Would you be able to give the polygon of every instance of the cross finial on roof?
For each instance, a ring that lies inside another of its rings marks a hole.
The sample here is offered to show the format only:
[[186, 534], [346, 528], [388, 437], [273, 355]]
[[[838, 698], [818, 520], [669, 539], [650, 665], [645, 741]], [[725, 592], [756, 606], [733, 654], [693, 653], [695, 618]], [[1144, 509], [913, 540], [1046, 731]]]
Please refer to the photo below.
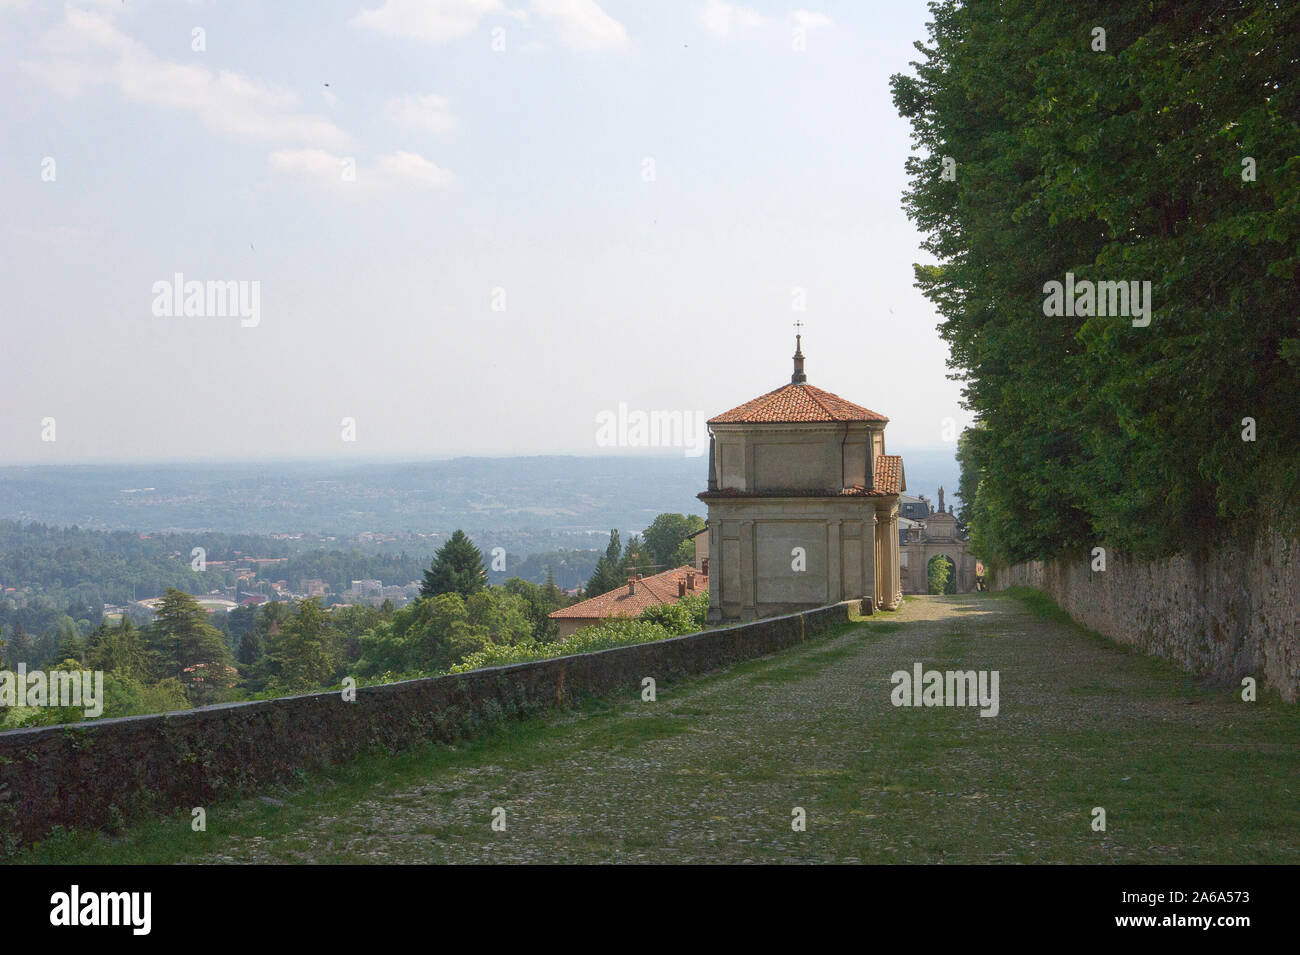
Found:
[[804, 371], [804, 357], [801, 350], [801, 335], [799, 332], [804, 323], [800, 320], [796, 320], [793, 325], [796, 329], [796, 351], [793, 357], [794, 363], [794, 369], [791, 380], [792, 384], [801, 384], [807, 382], [807, 377]]

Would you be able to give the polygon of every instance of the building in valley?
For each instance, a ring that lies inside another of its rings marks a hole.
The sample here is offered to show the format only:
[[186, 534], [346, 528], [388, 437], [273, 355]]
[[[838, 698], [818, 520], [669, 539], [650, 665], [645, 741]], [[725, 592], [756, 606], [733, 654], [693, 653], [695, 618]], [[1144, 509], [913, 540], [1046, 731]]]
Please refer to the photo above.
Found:
[[885, 433], [888, 418], [807, 383], [800, 339], [797, 335], [793, 374], [788, 384], [710, 419], [708, 489], [697, 496], [708, 505], [706, 552], [710, 562], [710, 621], [747, 620], [862, 598], [865, 611], [896, 608], [901, 600], [898, 497], [906, 489], [902, 457], [886, 454]]
[[638, 576], [629, 578], [626, 585], [567, 607], [551, 612], [548, 616], [558, 623], [558, 639], [563, 639], [582, 628], [601, 624], [616, 618], [635, 618], [648, 607], [660, 604], [672, 604], [683, 598], [708, 589], [709, 577], [692, 566], [685, 565], [653, 576]]

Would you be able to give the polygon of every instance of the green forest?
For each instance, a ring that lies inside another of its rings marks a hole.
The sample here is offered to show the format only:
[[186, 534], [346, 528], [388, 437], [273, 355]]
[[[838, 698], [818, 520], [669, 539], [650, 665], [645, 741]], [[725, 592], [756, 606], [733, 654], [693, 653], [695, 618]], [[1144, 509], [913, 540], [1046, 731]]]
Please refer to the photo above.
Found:
[[[567, 597], [550, 577], [541, 585], [514, 576], [498, 586], [490, 582], [482, 554], [465, 532], [457, 530], [424, 567], [410, 575], [422, 581], [419, 599], [404, 607], [356, 605], [329, 608], [318, 598], [208, 613], [191, 593], [167, 585], [152, 622], [138, 627], [127, 618], [83, 628], [74, 624], [33, 637], [19, 624], [0, 630], [0, 669], [37, 668], [103, 671], [105, 692], [103, 717], [127, 716], [339, 687], [346, 677], [364, 685], [645, 642], [704, 629], [708, 603], [707, 590], [667, 606], [651, 607], [637, 619], [619, 620], [581, 630], [561, 642], [549, 613], [584, 597]], [[686, 556], [700, 519], [665, 513], [623, 545], [615, 529], [591, 582], [598, 587], [620, 575], [657, 571], [656, 562]], [[83, 718], [81, 709], [19, 707], [8, 710], [0, 729], [74, 721]], [[129, 556], [147, 561], [154, 552], [136, 547]]]
[[[161, 596], [169, 587], [198, 596], [236, 585], [235, 569], [217, 565], [252, 556], [285, 559], [274, 565], [274, 579], [287, 579], [295, 590], [303, 578], [321, 578], [334, 596], [330, 602], [344, 602], [342, 595], [353, 579], [374, 579], [401, 584], [420, 579], [432, 555], [391, 554], [357, 549], [305, 549], [297, 543], [263, 535], [210, 533], [145, 535], [126, 531], [103, 531], [0, 520], [0, 630], [18, 642], [29, 665], [42, 666], [54, 659], [61, 640], [87, 637], [103, 620], [104, 606]], [[560, 587], [572, 588], [587, 580], [602, 553], [595, 550], [541, 552], [523, 557], [508, 556], [509, 573], [488, 571], [491, 582], [501, 584], [511, 577], [542, 584], [550, 574]], [[239, 611], [213, 619], [227, 637], [238, 638]], [[206, 563], [203, 571], [192, 570], [192, 548], [203, 547]]]
[[[938, 1], [913, 74], [892, 77], [894, 104], [912, 126], [915, 147], [904, 204], [935, 262], [916, 266], [917, 284], [941, 314], [940, 334], [951, 345], [951, 376], [961, 381], [974, 424], [960, 439], [962, 517], [977, 553], [995, 566], [1103, 544], [1142, 558], [1201, 552], [1226, 534], [1255, 532], [1261, 524], [1292, 534], [1300, 525], [1300, 418], [1294, 413], [1300, 386], [1300, 92], [1295, 41], [1300, 34], [1300, 4], [1279, 1], [1155, 0], [1138, 4]], [[1149, 324], [1098, 306], [1088, 287], [1063, 315], [1050, 307], [1047, 292], [1069, 274], [1075, 283], [1150, 283]]]

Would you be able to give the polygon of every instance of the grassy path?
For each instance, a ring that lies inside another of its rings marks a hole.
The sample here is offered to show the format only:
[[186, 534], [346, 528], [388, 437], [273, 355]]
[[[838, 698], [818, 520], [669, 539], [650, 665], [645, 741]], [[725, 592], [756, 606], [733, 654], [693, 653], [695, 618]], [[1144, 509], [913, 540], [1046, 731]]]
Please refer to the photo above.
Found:
[[[1300, 862], [1300, 708], [1274, 702], [1242, 703], [1234, 690], [1203, 688], [1172, 666], [1107, 644], [1044, 610], [1000, 594], [908, 599], [903, 609], [817, 643], [708, 677], [662, 688], [655, 704], [632, 696], [512, 727], [487, 741], [365, 760], [264, 800], [208, 808], [208, 832], [191, 833], [188, 814], [112, 837], [79, 833], [54, 839], [31, 854], [32, 861], [373, 862]], [[976, 709], [893, 707], [889, 676], [919, 661], [932, 668], [1000, 671], [1000, 714], [982, 719]], [[1091, 809], [1105, 807], [1107, 831], [1091, 830]], [[791, 831], [793, 807], [807, 811], [807, 831]], [[491, 829], [493, 807], [505, 809], [505, 832]]]

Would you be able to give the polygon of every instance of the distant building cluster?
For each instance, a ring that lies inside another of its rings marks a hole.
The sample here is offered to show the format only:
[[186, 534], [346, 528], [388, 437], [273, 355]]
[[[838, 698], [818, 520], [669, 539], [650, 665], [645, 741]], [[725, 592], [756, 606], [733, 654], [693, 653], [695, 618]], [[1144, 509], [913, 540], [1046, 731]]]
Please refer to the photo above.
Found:
[[[317, 578], [302, 578], [296, 590], [290, 589], [286, 580], [266, 583], [270, 593], [241, 589], [247, 579], [240, 575], [238, 584], [233, 588], [216, 589], [206, 595], [196, 596], [198, 604], [210, 613], [229, 612], [241, 607], [254, 607], [275, 601], [285, 603], [315, 598], [329, 603], [330, 589], [324, 580]], [[419, 582], [385, 586], [379, 579], [352, 580], [333, 606], [363, 604], [377, 607], [388, 601], [396, 608], [404, 606], [418, 598], [421, 586]], [[126, 617], [139, 626], [150, 624], [163, 597], [152, 597], [129, 602], [124, 605], [105, 605], [105, 617]]]
[[352, 580], [350, 586], [343, 595], [349, 603], [366, 604], [373, 606], [380, 606], [386, 601], [391, 602], [394, 607], [404, 606], [418, 597], [421, 587], [420, 582], [412, 582], [405, 585], [383, 585], [380, 580], [372, 579]]

